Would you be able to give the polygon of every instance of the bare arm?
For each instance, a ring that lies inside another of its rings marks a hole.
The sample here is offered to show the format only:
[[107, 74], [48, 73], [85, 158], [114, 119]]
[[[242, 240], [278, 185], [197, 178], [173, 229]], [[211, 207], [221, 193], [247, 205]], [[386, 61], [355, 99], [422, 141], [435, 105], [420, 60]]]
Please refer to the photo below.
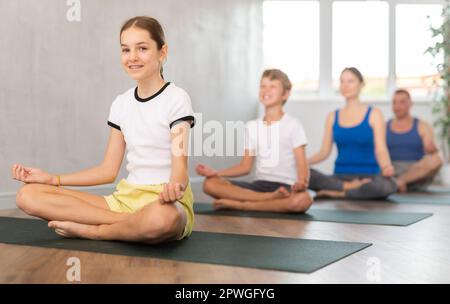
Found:
[[252, 132], [248, 129], [250, 125], [247, 125], [245, 131], [246, 133], [244, 149], [244, 155], [241, 160], [240, 163], [232, 167], [220, 170], [216, 170], [206, 165], [202, 164], [197, 164], [196, 170], [198, 174], [207, 178], [220, 177], [238, 177], [246, 175], [250, 173], [252, 169], [255, 157], [253, 152], [253, 148], [249, 147], [251, 143], [249, 132]]
[[254, 160], [254, 156], [252, 156], [249, 150], [245, 150], [244, 155], [241, 161], [238, 165], [225, 169], [221, 170], [217, 172], [217, 176], [224, 177], [236, 177], [243, 176], [249, 174], [253, 166]]
[[306, 156], [306, 146], [301, 146], [294, 149], [294, 153], [296, 161], [297, 169], [297, 190], [302, 191], [306, 190], [308, 188], [309, 180], [309, 167]]
[[389, 153], [386, 142], [386, 126], [384, 118], [380, 110], [375, 108], [374, 108], [370, 117], [369, 121], [371, 126], [372, 126], [374, 135], [375, 153], [378, 165], [379, 165], [382, 171], [383, 176], [390, 176], [394, 175], [394, 171], [392, 165]]
[[[100, 165], [92, 168], [75, 173], [61, 175], [60, 177], [61, 185], [72, 186], [88, 186], [106, 184], [114, 182], [119, 172], [124, 156], [126, 145], [122, 132], [111, 127], [111, 130], [108, 144], [103, 161]], [[50, 184], [57, 185], [57, 179], [54, 175]]]
[[188, 170], [188, 150], [189, 140], [190, 124], [187, 122], [183, 122], [178, 124], [171, 129], [171, 140], [172, 144], [171, 165], [171, 173], [170, 182], [180, 184], [185, 188], [189, 181]]
[[115, 129], [111, 128], [111, 131], [108, 146], [102, 163], [95, 167], [75, 173], [60, 175], [61, 176], [52, 175], [37, 168], [26, 167], [21, 164], [14, 164], [12, 168], [12, 178], [25, 183], [32, 183], [53, 185], [80, 186], [91, 186], [95, 185], [108, 184], [113, 182], [117, 176], [120, 169], [125, 151], [126, 144], [121, 132]]
[[189, 122], [181, 122], [176, 125], [170, 130], [171, 134], [171, 174], [169, 182], [170, 183], [164, 184], [163, 190], [159, 194], [159, 200], [160, 204], [173, 203], [183, 198], [186, 188], [189, 184], [188, 165], [188, 157], [189, 135], [190, 129], [191, 127]]
[[323, 139], [322, 146], [319, 152], [313, 155], [308, 161], [310, 165], [313, 165], [321, 162], [327, 159], [329, 156], [332, 150], [333, 142], [333, 127], [335, 116], [335, 114], [336, 113], [332, 112], [328, 115], [325, 126], [325, 131]]
[[433, 154], [438, 152], [438, 148], [435, 142], [433, 131], [432, 127], [428, 124], [422, 121], [420, 121], [418, 130], [423, 142], [424, 150], [426, 154]]
[[243, 176], [249, 174], [253, 166], [254, 159], [254, 155], [251, 155], [250, 151], [246, 149], [243, 158], [239, 164], [229, 168], [221, 170], [216, 170], [208, 166], [203, 164], [199, 164], [196, 166], [196, 170], [199, 175], [209, 178], [214, 177], [236, 177]]

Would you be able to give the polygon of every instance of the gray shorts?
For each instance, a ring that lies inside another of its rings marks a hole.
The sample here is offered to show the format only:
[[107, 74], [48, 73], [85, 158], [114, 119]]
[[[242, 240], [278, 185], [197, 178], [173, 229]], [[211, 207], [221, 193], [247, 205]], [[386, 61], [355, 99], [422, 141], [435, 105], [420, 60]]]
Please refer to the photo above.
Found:
[[415, 162], [399, 161], [393, 161], [392, 164], [395, 170], [396, 176], [397, 177], [407, 172]]
[[[437, 175], [435, 174], [432, 175], [427, 177], [421, 180], [415, 182], [408, 185], [408, 191], [425, 191], [428, 186], [432, 183], [434, 178]], [[396, 176], [397, 177], [406, 173], [416, 162], [397, 161], [393, 161], [393, 166], [395, 170]]]
[[236, 186], [247, 189], [257, 192], [273, 192], [277, 190], [281, 187], [285, 187], [289, 192], [291, 190], [291, 186], [287, 184], [277, 182], [261, 180], [257, 180], [252, 182], [240, 181], [234, 180], [230, 180], [231, 183]]

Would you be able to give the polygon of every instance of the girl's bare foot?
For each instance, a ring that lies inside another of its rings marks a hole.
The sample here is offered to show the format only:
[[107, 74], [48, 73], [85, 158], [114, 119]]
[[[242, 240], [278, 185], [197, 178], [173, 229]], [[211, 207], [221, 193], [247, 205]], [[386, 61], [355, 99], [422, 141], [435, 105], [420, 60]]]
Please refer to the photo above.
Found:
[[56, 221], [52, 221], [48, 223], [48, 227], [54, 229], [57, 234], [63, 237], [68, 238], [79, 238], [97, 240], [99, 239], [98, 234], [98, 230], [99, 226], [95, 225], [90, 225], [82, 224], [71, 222]]
[[235, 209], [241, 209], [239, 208], [242, 203], [242, 202], [234, 200], [226, 199], [218, 199], [213, 202], [213, 206], [216, 210]]

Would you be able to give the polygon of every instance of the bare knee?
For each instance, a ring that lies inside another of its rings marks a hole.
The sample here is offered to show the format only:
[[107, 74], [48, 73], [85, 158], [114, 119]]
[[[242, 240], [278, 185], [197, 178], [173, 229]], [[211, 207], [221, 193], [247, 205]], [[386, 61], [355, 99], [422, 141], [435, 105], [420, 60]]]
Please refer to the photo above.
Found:
[[433, 171], [437, 170], [442, 166], [443, 162], [439, 154], [437, 153], [433, 153], [435, 154], [428, 154], [417, 163], [420, 166], [422, 170]]
[[23, 186], [22, 186], [17, 193], [16, 198], [16, 203], [17, 207], [24, 211], [26, 213], [30, 215], [35, 215], [37, 211], [37, 204], [35, 204], [35, 202], [34, 198], [36, 195], [38, 191], [38, 189], [37, 185], [33, 184], [27, 184]]
[[438, 153], [436, 153], [430, 156], [430, 169], [433, 171], [439, 170], [442, 166], [443, 165], [443, 161], [441, 157]]
[[312, 204], [313, 200], [307, 192], [302, 192], [304, 193], [298, 193], [292, 196], [292, 197], [288, 205], [288, 211], [297, 213], [304, 212], [308, 210]]
[[182, 231], [179, 231], [182, 220], [182, 216], [179, 211], [175, 208], [166, 208], [169, 206], [160, 206], [157, 210], [153, 210], [144, 218], [147, 219], [140, 224], [137, 232], [143, 241], [149, 243], [154, 243], [159, 240], [165, 240], [176, 237]]
[[210, 178], [206, 178], [203, 184], [203, 190], [206, 194], [214, 196], [214, 195], [216, 192], [218, 184], [221, 183], [221, 179], [217, 177], [214, 177]]

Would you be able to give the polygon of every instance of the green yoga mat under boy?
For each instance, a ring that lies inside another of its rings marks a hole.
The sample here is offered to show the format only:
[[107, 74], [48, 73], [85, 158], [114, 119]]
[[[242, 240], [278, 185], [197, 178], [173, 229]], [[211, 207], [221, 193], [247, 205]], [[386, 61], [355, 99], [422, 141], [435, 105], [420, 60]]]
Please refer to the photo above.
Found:
[[194, 232], [189, 239], [157, 245], [149, 245], [133, 243], [97, 241], [74, 239], [64, 239], [47, 227], [47, 222], [39, 220], [0, 217], [0, 243], [92, 252], [119, 255], [167, 259], [172, 260], [246, 267], [304, 273], [310, 273], [370, 246], [372, 244], [362, 243], [327, 241], [257, 236], [201, 232]]
[[440, 205], [450, 205], [450, 194], [435, 194], [413, 193], [408, 193], [404, 194], [396, 194], [389, 196], [388, 200], [395, 203], [406, 204], [417, 204]]
[[260, 212], [250, 211], [214, 210], [211, 204], [201, 203], [194, 203], [194, 211], [196, 214], [211, 215], [219, 215], [230, 216], [263, 218], [282, 219], [292, 220], [311, 221], [336, 222], [341, 223], [363, 224], [382, 225], [407, 226], [431, 216], [432, 216], [432, 213], [416, 213], [368, 211], [327, 210], [323, 209], [309, 209], [306, 214]]

